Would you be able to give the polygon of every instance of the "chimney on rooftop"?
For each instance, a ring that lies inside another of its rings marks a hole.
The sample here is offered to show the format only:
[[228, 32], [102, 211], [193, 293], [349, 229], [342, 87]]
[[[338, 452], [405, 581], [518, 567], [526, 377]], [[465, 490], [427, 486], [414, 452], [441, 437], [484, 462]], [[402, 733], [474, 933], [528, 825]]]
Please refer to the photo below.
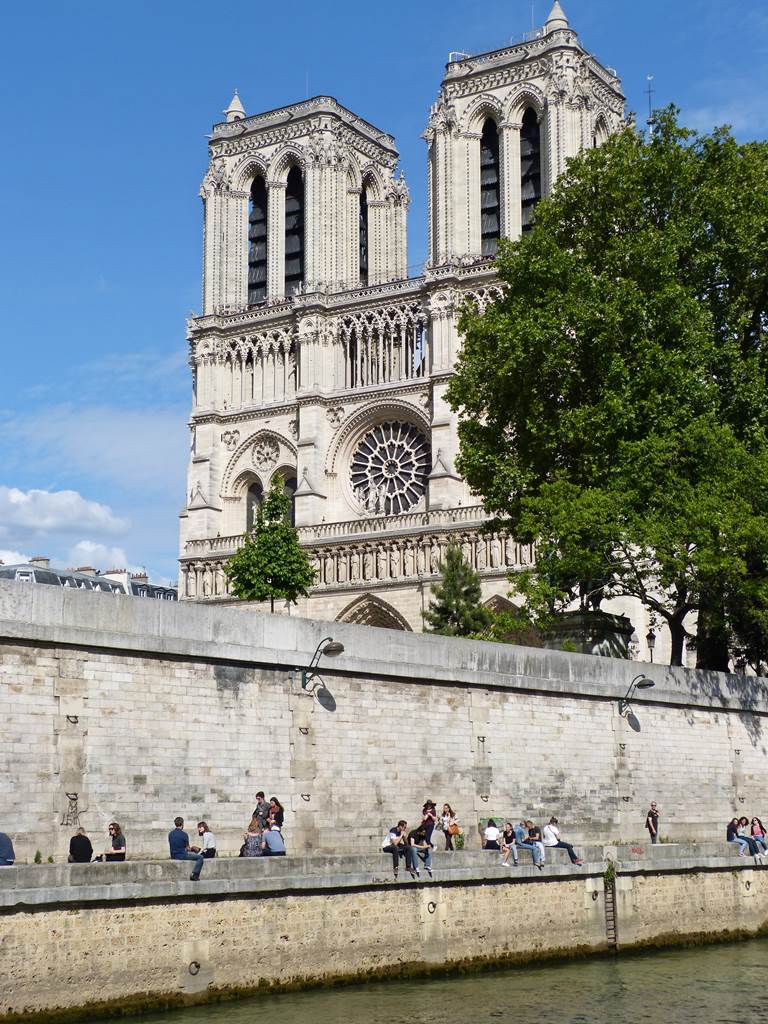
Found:
[[77, 567], [72, 571], [79, 573], [90, 575], [98, 575], [98, 571], [94, 567], [90, 566], [80, 566], [82, 567]]
[[148, 575], [145, 569], [138, 572], [131, 574], [131, 579], [138, 581], [148, 581]]
[[50, 564], [50, 559], [46, 556], [34, 556], [29, 559], [30, 563], [45, 569], [49, 568]]

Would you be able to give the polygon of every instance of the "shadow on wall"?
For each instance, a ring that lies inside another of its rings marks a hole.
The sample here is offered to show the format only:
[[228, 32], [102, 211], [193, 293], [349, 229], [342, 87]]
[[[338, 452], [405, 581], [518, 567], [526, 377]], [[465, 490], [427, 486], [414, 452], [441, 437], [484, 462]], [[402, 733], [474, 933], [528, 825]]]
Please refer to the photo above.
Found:
[[[764, 727], [758, 704], [765, 699], [767, 693], [764, 678], [706, 670], [697, 670], [690, 673], [688, 677], [691, 694], [705, 697], [725, 708], [729, 707], [731, 701], [737, 701], [740, 707], [737, 713], [741, 721], [753, 747], [757, 746], [763, 735]], [[671, 672], [668, 677], [673, 682]]]

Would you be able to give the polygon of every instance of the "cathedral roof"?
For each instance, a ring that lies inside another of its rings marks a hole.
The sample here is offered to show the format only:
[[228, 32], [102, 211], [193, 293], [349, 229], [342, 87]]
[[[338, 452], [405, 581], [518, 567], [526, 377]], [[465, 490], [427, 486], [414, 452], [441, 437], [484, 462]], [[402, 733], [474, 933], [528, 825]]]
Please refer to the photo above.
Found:
[[555, 1], [546, 22], [546, 29], [548, 33], [559, 29], [564, 29], [569, 27], [569, 22], [561, 5], [558, 0]]

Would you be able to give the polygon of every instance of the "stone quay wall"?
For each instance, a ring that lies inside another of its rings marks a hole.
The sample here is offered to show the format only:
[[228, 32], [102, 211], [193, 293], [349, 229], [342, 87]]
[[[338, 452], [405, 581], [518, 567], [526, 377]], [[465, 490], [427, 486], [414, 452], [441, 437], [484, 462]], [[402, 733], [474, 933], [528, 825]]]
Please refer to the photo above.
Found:
[[[519, 868], [504, 869], [492, 853], [437, 853], [434, 880], [392, 882], [390, 860], [381, 855], [209, 860], [199, 883], [187, 881], [188, 865], [176, 862], [14, 867], [0, 870], [0, 1021], [81, 1021], [89, 1016], [128, 1013], [228, 998], [264, 990], [433, 973], [497, 964], [517, 964], [560, 957], [764, 934], [768, 920], [768, 872], [724, 844], [583, 848], [584, 867], [572, 868], [563, 851], [551, 851], [543, 872], [536, 871], [524, 853]], [[615, 882], [605, 875], [608, 858], [613, 862]]]
[[[484, 817], [529, 816], [540, 822], [557, 813], [565, 837], [575, 841], [642, 842], [646, 807], [652, 798], [661, 806], [661, 836], [682, 840], [722, 838], [726, 819], [737, 813], [768, 815], [764, 800], [768, 703], [760, 680], [622, 661], [256, 613], [250, 609], [152, 601], [2, 581], [0, 588], [0, 829], [12, 835], [20, 861], [66, 859], [69, 837], [81, 823], [101, 849], [109, 820], [119, 820], [127, 837], [129, 858], [167, 857], [166, 835], [175, 815], [210, 822], [222, 853], [236, 855], [259, 788], [279, 796], [286, 808], [285, 832], [289, 853], [377, 851], [387, 827], [401, 816], [415, 823], [425, 798], [451, 802], [465, 828], [468, 848], [479, 847], [477, 824]], [[346, 646], [342, 656], [322, 659], [322, 680], [302, 691], [300, 669], [308, 665], [318, 642], [330, 634]], [[621, 716], [618, 702], [641, 669], [656, 685], [637, 694], [631, 716]]]

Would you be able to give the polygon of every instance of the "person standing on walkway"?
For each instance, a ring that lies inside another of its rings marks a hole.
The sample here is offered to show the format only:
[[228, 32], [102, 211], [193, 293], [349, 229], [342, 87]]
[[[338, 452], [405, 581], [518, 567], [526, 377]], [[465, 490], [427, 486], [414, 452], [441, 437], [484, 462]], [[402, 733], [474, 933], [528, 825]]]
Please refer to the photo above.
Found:
[[646, 817], [645, 826], [649, 833], [651, 844], [656, 845], [658, 841], [659, 817], [659, 813], [656, 802], [651, 802], [649, 810]]
[[198, 881], [204, 862], [203, 853], [195, 853], [191, 851], [189, 836], [183, 828], [184, 822], [183, 817], [175, 817], [174, 822], [174, 827], [168, 835], [170, 858], [174, 860], [182, 860], [193, 861], [195, 865], [190, 876], [190, 881]]
[[265, 797], [264, 791], [260, 791], [256, 793], [256, 807], [253, 813], [253, 818], [257, 819], [262, 830], [266, 824], [269, 814], [270, 806]]
[[450, 805], [444, 804], [440, 818], [440, 828], [444, 835], [445, 839], [445, 850], [453, 852], [454, 848], [453, 843], [453, 836], [458, 834], [458, 822]]
[[434, 802], [428, 799], [425, 803], [422, 809], [422, 826], [426, 834], [427, 839], [431, 844], [431, 838], [437, 819], [436, 806]]
[[572, 845], [561, 840], [558, 825], [558, 819], [553, 816], [543, 830], [543, 843], [545, 847], [565, 849], [569, 856], [571, 863], [577, 866], [582, 866], [582, 861], [576, 854]]
[[270, 800], [268, 818], [270, 825], [276, 825], [281, 831], [284, 821], [284, 809], [277, 797], [273, 796]]

